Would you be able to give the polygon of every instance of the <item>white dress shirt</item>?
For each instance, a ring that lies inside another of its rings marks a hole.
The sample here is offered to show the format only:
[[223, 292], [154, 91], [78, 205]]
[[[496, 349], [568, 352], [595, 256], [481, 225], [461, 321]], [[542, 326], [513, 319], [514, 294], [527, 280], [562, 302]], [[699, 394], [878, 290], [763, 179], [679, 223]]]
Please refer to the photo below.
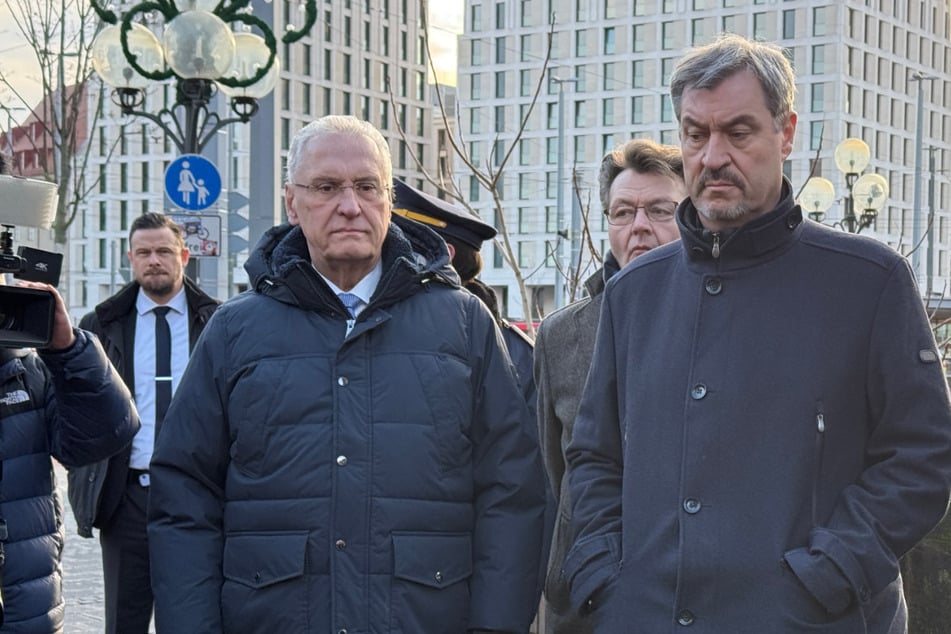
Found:
[[355, 286], [351, 290], [347, 291], [342, 290], [331, 281], [320, 273], [315, 267], [318, 273], [324, 280], [335, 294], [339, 296], [342, 293], [347, 292], [358, 297], [361, 301], [354, 309], [354, 315], [357, 316], [366, 308], [382, 276], [382, 262], [378, 261], [375, 267]]
[[[130, 463], [130, 468], [148, 470], [154, 446], [156, 402], [155, 385], [155, 315], [151, 309], [159, 306], [140, 289], [136, 304], [136, 316], [134, 351], [135, 402], [142, 426], [133, 439]], [[165, 316], [170, 328], [172, 347], [171, 352], [172, 392], [173, 396], [188, 362], [189, 352], [188, 312], [184, 286], [166, 305], [171, 309]]]

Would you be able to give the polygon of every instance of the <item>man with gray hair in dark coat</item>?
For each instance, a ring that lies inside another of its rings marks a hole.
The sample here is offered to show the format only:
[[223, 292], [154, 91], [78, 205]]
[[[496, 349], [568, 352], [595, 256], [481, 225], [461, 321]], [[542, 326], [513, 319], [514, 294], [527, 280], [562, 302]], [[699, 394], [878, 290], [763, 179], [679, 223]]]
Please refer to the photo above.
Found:
[[589, 613], [595, 632], [613, 634], [689, 631], [696, 634], [830, 633], [904, 634], [908, 619], [898, 560], [939, 522], [947, 510], [951, 483], [951, 404], [939, 352], [907, 259], [880, 242], [826, 227], [804, 217], [782, 168], [793, 148], [795, 75], [781, 47], [726, 34], [710, 44], [688, 52], [672, 73], [671, 94], [679, 126], [688, 195], [676, 211], [682, 239], [641, 256], [607, 283], [593, 360], [567, 456], [577, 539], [564, 564], [574, 606]]
[[444, 241], [423, 225], [392, 223], [392, 166], [386, 139], [367, 122], [346, 116], [326, 116], [304, 127], [290, 144], [284, 198], [289, 222], [267, 231], [246, 266], [254, 288], [222, 305], [205, 328], [159, 434], [151, 465], [149, 536], [158, 629], [163, 632], [425, 634], [525, 633], [534, 616], [544, 509], [544, 482], [536, 441], [528, 431], [528, 412], [495, 321], [480, 300], [461, 289]]

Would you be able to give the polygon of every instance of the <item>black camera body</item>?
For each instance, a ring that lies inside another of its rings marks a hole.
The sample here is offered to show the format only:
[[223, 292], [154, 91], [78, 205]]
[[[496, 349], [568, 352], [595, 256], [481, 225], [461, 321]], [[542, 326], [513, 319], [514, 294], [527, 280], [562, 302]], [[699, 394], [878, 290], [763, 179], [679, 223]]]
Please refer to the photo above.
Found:
[[[56, 304], [55, 296], [49, 291], [26, 288], [0, 286], [0, 347], [14, 348], [29, 347], [45, 347], [51, 342]], [[27, 247], [20, 247], [15, 255], [12, 251], [12, 226], [4, 225], [0, 235], [0, 273], [12, 273], [15, 278], [58, 285], [63, 255]]]

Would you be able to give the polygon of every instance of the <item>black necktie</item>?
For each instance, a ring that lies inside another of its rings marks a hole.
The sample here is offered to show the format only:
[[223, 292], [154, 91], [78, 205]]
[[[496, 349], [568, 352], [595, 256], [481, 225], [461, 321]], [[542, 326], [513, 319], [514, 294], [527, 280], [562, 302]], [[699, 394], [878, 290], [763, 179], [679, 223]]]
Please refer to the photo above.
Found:
[[155, 378], [156, 416], [155, 420], [156, 426], [162, 422], [170, 402], [172, 393], [171, 355], [171, 335], [166, 316], [170, 309], [167, 305], [152, 309], [155, 316], [155, 335], [156, 355]]

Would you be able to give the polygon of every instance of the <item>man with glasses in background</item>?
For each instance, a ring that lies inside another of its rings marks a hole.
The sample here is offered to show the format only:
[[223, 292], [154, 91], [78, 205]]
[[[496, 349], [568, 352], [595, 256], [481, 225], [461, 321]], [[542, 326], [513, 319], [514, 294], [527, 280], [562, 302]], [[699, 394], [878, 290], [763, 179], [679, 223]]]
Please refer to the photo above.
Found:
[[387, 142], [373, 126], [352, 117], [326, 116], [301, 129], [289, 148], [285, 202], [289, 223], [266, 232], [246, 266], [253, 290], [227, 302], [209, 322], [165, 421], [151, 465], [150, 536], [157, 628], [164, 632], [526, 632], [532, 620], [545, 506], [543, 474], [536, 441], [526, 429], [527, 408], [496, 324], [482, 302], [461, 288], [443, 239], [421, 224], [392, 225], [392, 169]]
[[644, 139], [631, 139], [607, 154], [602, 160], [599, 178], [601, 204], [607, 219], [610, 250], [605, 256], [603, 266], [584, 282], [589, 296], [545, 317], [539, 329], [535, 344], [535, 379], [538, 391], [538, 425], [544, 463], [559, 506], [545, 586], [544, 630], [546, 634], [588, 634], [592, 626], [571, 609], [567, 584], [561, 572], [565, 556], [573, 541], [570, 528], [571, 504], [567, 486], [564, 451], [572, 437], [573, 425], [592, 358], [604, 286], [608, 279], [641, 254], [679, 238], [675, 215], [677, 204], [686, 194], [680, 149]]

